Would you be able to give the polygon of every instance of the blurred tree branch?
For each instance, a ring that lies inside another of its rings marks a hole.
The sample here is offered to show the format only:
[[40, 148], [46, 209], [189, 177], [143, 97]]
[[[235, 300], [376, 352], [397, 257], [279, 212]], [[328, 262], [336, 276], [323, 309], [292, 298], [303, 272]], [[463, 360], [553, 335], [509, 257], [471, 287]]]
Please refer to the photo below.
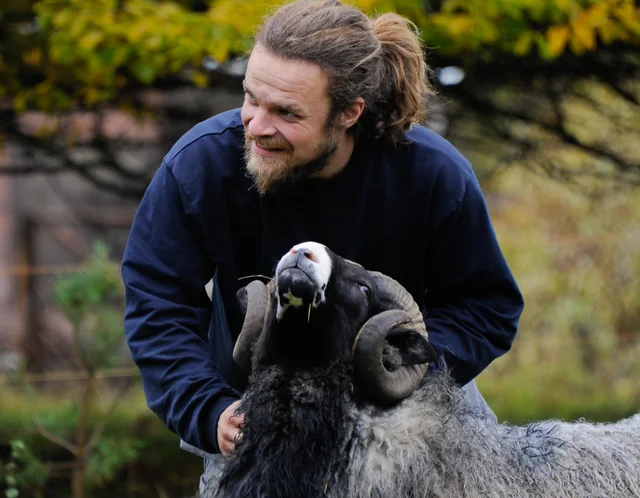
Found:
[[[30, 174], [34, 173], [53, 174], [71, 171], [77, 174], [96, 187], [125, 197], [141, 197], [146, 187], [146, 182], [138, 182], [139, 186], [132, 185], [130, 180], [142, 178], [141, 174], [128, 171], [119, 162], [115, 160], [108, 145], [103, 140], [96, 140], [92, 145], [102, 153], [102, 161], [89, 165], [81, 164], [70, 156], [68, 147], [57, 145], [53, 139], [41, 138], [20, 131], [18, 127], [8, 127], [3, 130], [6, 137], [17, 145], [24, 148], [26, 156], [30, 159], [30, 164], [26, 166], [11, 166], [4, 168], [0, 168], [0, 173], [13, 174]], [[100, 165], [112, 170], [117, 176], [117, 180], [111, 180], [101, 177], [96, 171]]]
[[[477, 63], [469, 66], [469, 74], [461, 84], [443, 88], [442, 94], [456, 105], [459, 114], [456, 119], [460, 121], [467, 117], [482, 123], [481, 133], [475, 142], [467, 136], [464, 141], [474, 147], [483, 140], [501, 141], [517, 148], [518, 152], [511, 154], [509, 161], [532, 165], [566, 182], [569, 177], [579, 182], [581, 177], [587, 179], [620, 182], [629, 186], [640, 186], [640, 149], [637, 145], [640, 134], [640, 52], [634, 48], [613, 47], [606, 48], [578, 57], [567, 54], [555, 61], [545, 62], [503, 58], [499, 61], [487, 64]], [[567, 161], [581, 164], [579, 168]]]
[[[556, 123], [550, 124], [527, 113], [504, 108], [492, 101], [490, 97], [482, 98], [480, 92], [465, 88], [462, 86], [452, 92], [464, 105], [473, 109], [478, 113], [484, 116], [489, 121], [494, 121], [501, 118], [505, 118], [522, 121], [536, 125], [555, 136], [565, 144], [575, 146], [596, 157], [612, 162], [622, 172], [637, 171], [640, 181], [640, 161], [631, 163], [617, 156], [614, 151], [608, 149], [583, 142], [567, 130], [566, 123], [566, 117], [562, 110], [559, 99], [554, 101], [554, 108], [557, 118]], [[508, 132], [504, 126], [501, 133], [504, 139], [513, 142], [523, 142]], [[533, 144], [525, 142], [527, 149], [531, 150]]]

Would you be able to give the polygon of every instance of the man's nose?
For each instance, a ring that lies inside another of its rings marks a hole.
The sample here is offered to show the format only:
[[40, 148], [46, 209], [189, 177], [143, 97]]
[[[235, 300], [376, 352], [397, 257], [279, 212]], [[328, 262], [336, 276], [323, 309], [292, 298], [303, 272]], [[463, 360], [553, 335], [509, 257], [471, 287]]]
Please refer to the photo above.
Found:
[[277, 131], [273, 123], [272, 117], [264, 110], [259, 108], [249, 114], [249, 118], [247, 126], [247, 129], [250, 134], [256, 137], [265, 136], [271, 136], [276, 135]]

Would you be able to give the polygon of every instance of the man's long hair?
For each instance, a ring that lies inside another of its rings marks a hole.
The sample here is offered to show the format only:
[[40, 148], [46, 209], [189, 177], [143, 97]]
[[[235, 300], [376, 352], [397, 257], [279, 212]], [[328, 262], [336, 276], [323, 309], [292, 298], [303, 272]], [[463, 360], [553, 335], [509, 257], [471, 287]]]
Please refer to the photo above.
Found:
[[371, 19], [356, 8], [344, 5], [336, 0], [298, 0], [281, 8], [267, 20], [254, 40], [274, 55], [289, 60], [303, 60], [320, 66], [327, 74], [329, 81], [329, 96], [332, 102], [332, 117], [342, 112], [359, 96], [365, 100], [365, 109], [358, 123], [359, 132], [374, 138], [383, 138], [394, 144], [402, 140], [407, 129], [426, 117], [426, 99], [435, 92], [428, 82], [428, 69], [416, 26], [404, 17], [389, 12]]

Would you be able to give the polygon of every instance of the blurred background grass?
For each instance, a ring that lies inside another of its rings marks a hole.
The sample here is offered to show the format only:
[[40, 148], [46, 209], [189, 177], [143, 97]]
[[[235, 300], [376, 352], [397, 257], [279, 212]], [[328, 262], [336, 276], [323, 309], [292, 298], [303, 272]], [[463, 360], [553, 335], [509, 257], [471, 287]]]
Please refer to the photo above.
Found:
[[[178, 449], [179, 438], [165, 428], [156, 416], [147, 409], [142, 391], [138, 385], [122, 402], [110, 418], [104, 433], [101, 458], [97, 462], [102, 477], [92, 479], [96, 469], [89, 469], [87, 479], [91, 484], [85, 492], [87, 496], [99, 498], [139, 496], [158, 497], [194, 497], [202, 468], [202, 459]], [[69, 481], [70, 469], [68, 452], [35, 432], [33, 419], [37, 417], [39, 423], [53, 430], [61, 437], [72, 439], [77, 426], [79, 413], [77, 401], [78, 393], [66, 382], [65, 390], [57, 395], [40, 393], [35, 401], [21, 390], [3, 385], [0, 394], [0, 445], [5, 446], [9, 442], [23, 442], [29, 451], [29, 455], [17, 459], [20, 469], [17, 489], [20, 497], [67, 498], [71, 496]], [[104, 416], [111, 399], [111, 393], [108, 388], [98, 391], [98, 400], [89, 417], [89, 425], [95, 425]], [[130, 448], [136, 448], [133, 457], [128, 458]], [[4, 457], [9, 462], [10, 457], [5, 450]]]
[[594, 197], [524, 169], [516, 168], [499, 173], [484, 187], [490, 200], [494, 224], [502, 247], [525, 297], [525, 310], [520, 321], [520, 330], [511, 352], [494, 362], [478, 379], [479, 386], [501, 419], [517, 422], [554, 417], [569, 419], [585, 417], [595, 420], [612, 420], [635, 413], [640, 405], [640, 343], [638, 339], [640, 319], [640, 205], [637, 201], [637, 191], [610, 191]]

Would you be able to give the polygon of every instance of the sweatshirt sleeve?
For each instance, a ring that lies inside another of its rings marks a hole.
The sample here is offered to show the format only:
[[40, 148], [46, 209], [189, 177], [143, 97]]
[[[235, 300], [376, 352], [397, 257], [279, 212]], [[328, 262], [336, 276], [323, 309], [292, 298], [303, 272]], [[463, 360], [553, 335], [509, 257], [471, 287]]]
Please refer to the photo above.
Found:
[[139, 368], [148, 405], [166, 425], [186, 442], [208, 452], [219, 452], [217, 441], [217, 421], [223, 410], [240, 396], [222, 378], [213, 365], [207, 341], [207, 336], [212, 306], [203, 287], [213, 274], [215, 267], [203, 221], [167, 164], [163, 163], [154, 177], [142, 200], [134, 220], [123, 258], [122, 273], [125, 289], [125, 334], [133, 359]]
[[427, 290], [425, 299], [426, 323], [430, 341], [438, 354], [442, 356], [459, 384], [464, 385], [473, 379], [495, 359], [509, 350], [517, 332], [518, 321], [524, 306], [522, 295], [500, 249], [479, 184], [469, 165], [465, 163], [464, 168], [453, 167], [440, 174], [435, 194], [435, 225], [430, 232], [432, 243], [426, 257], [426, 276]]

